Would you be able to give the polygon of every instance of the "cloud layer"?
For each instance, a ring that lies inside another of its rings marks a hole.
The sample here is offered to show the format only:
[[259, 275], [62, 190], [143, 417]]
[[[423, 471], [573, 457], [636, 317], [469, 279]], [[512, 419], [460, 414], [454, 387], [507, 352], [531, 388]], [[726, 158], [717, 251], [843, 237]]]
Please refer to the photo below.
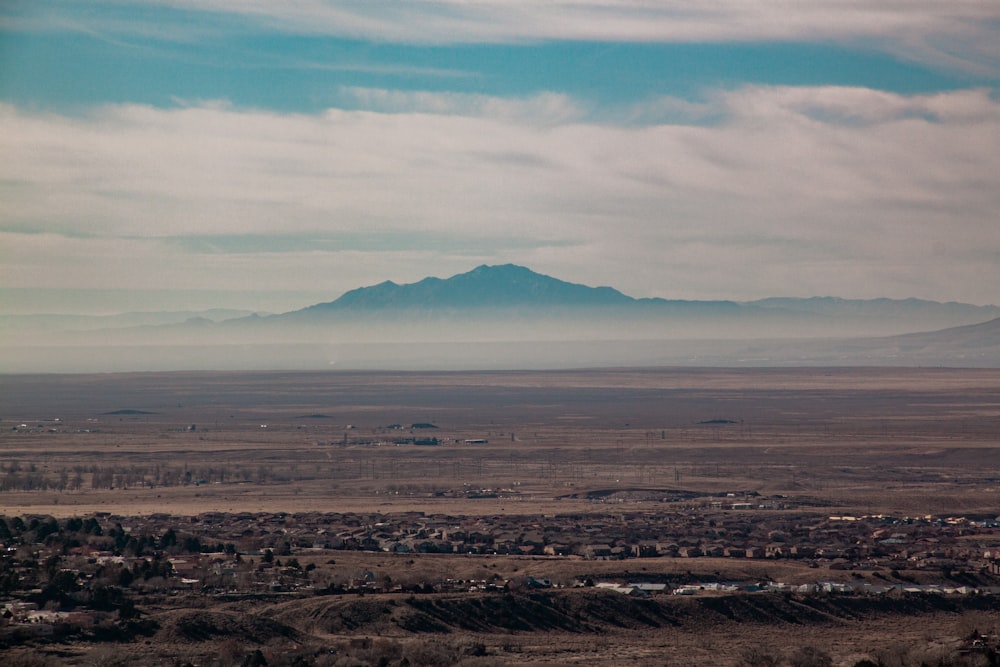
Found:
[[[153, 2], [88, 3], [87, 12], [63, 2], [60, 15], [37, 11], [7, 22], [89, 32], [110, 39], [139, 36], [185, 41], [210, 29], [213, 19], [236, 17], [246, 22], [247, 30], [259, 25], [296, 34], [315, 34], [377, 42], [428, 44], [519, 43], [542, 40], [630, 42], [797, 42], [820, 41], [862, 44], [873, 50], [887, 50], [905, 58], [933, 63], [941, 67], [995, 75], [1000, 71], [1000, 45], [995, 38], [1000, 12], [994, 3], [977, 0], [884, 0], [877, 2], [842, 0], [790, 3], [783, 1], [705, 0], [559, 0], [544, 2], [529, 0], [431, 0], [417, 3], [345, 2], [330, 0], [291, 0], [281, 3], [241, 0], [160, 0]], [[207, 19], [193, 28], [187, 14], [195, 11]], [[151, 5], [176, 13], [165, 16], [148, 14]], [[143, 8], [136, 16], [129, 5]]]
[[992, 286], [1000, 282], [1000, 182], [1000, 104], [982, 89], [909, 96], [861, 88], [748, 86], [707, 95], [700, 103], [663, 98], [622, 112], [624, 123], [595, 122], [574, 99], [553, 92], [517, 99], [472, 95], [351, 88], [338, 93], [360, 109], [293, 114], [237, 109], [221, 103], [166, 109], [137, 105], [109, 105], [80, 116], [39, 113], [9, 105], [0, 106], [0, 173], [3, 283], [10, 287], [156, 287], [281, 290], [328, 288], [332, 298], [347, 289], [387, 278], [403, 281], [466, 270], [477, 263], [514, 261], [573, 281], [614, 285], [635, 296], [753, 298], [770, 295], [915, 296], [986, 303], [997, 300]]

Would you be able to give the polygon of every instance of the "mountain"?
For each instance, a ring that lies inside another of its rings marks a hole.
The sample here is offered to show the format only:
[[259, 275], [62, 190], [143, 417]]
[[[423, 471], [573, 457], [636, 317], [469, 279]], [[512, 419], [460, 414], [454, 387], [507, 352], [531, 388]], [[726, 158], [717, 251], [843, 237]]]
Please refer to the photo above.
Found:
[[699, 338], [709, 335], [716, 338], [882, 336], [975, 323], [1000, 316], [1000, 307], [909, 299], [774, 298], [745, 302], [718, 300], [698, 301], [657, 298], [633, 298], [611, 287], [593, 287], [564, 281], [514, 264], [481, 267], [447, 278], [430, 277], [407, 285], [389, 281], [349, 291], [336, 300], [265, 318], [268, 324], [296, 325], [359, 326], [365, 322], [411, 327], [454, 320], [468, 330], [474, 322], [485, 323], [493, 337], [514, 326], [522, 338], [526, 329], [547, 326], [569, 326], [580, 336], [595, 338], [638, 337]]
[[284, 317], [345, 311], [361, 312], [418, 310], [471, 310], [519, 308], [556, 308], [625, 307], [637, 311], [685, 310], [706, 312], [749, 313], [778, 317], [784, 315], [843, 318], [911, 319], [917, 317], [938, 320], [945, 326], [983, 321], [1000, 316], [1000, 308], [952, 302], [943, 303], [918, 299], [848, 299], [833, 297], [812, 297], [808, 298], [776, 297], [744, 302], [725, 300], [698, 301], [658, 298], [633, 298], [611, 287], [593, 287], [565, 281], [513, 264], [495, 266], [481, 265], [470, 271], [447, 278], [428, 277], [412, 284], [400, 284], [390, 281], [350, 290], [337, 299], [276, 316]]
[[104, 344], [137, 345], [150, 338], [183, 345], [208, 341], [214, 344], [294, 342], [429, 342], [615, 340], [726, 340], [872, 337], [933, 330], [979, 322], [1000, 316], [998, 307], [907, 299], [773, 298], [750, 302], [673, 300], [661, 298], [633, 298], [611, 287], [593, 287], [561, 280], [515, 264], [485, 265], [447, 278], [429, 277], [407, 285], [388, 281], [351, 290], [336, 299], [285, 313], [261, 316], [256, 314], [217, 322], [172, 320], [167, 326], [110, 326], [83, 342], [79, 327], [65, 328], [66, 335], [54, 342], [65, 344], [96, 341]]
[[512, 264], [496, 266], [482, 265], [468, 272], [445, 279], [429, 277], [415, 283], [400, 285], [390, 281], [349, 291], [335, 301], [313, 305], [298, 312], [313, 313], [323, 311], [405, 309], [410, 308], [433, 309], [467, 309], [556, 306], [604, 306], [632, 304], [639, 302], [610, 287], [591, 287], [564, 281]]
[[[701, 336], [706, 326], [720, 327], [722, 321], [743, 318], [747, 309], [732, 301], [677, 301], [633, 298], [611, 287], [594, 287], [564, 281], [517, 265], [482, 266], [448, 278], [429, 277], [407, 285], [389, 281], [349, 291], [336, 300], [265, 318], [255, 326], [303, 340], [315, 340], [319, 331], [327, 339], [373, 342], [508, 341], [525, 340], [552, 341], [582, 338], [596, 340]], [[768, 314], [774, 322], [783, 317], [775, 311]], [[729, 326], [728, 331], [737, 332], [741, 327]]]
[[935, 355], [939, 357], [946, 354], [951, 355], [954, 359], [1000, 356], [1000, 317], [986, 322], [950, 328], [936, 331], [905, 334], [889, 337], [883, 340], [899, 353], [915, 355]]
[[203, 311], [176, 311], [130, 312], [108, 315], [48, 314], [0, 315], [0, 332], [11, 332], [91, 331], [143, 326], [156, 326], [176, 324], [201, 319], [216, 322], [250, 316], [253, 311], [217, 308]]
[[568, 326], [585, 335], [587, 330], [601, 338], [615, 337], [623, 319], [660, 320], [665, 316], [672, 317], [674, 328], [704, 318], [733, 317], [741, 314], [748, 309], [733, 301], [694, 301], [630, 297], [611, 287], [593, 287], [565, 281], [513, 264], [495, 266], [481, 265], [470, 271], [444, 279], [431, 277], [409, 284], [399, 284], [389, 281], [352, 290], [335, 300], [267, 318], [270, 324], [303, 325], [358, 325], [365, 322], [397, 325], [402, 322], [408, 327], [438, 325], [452, 327], [457, 326], [474, 335], [509, 336], [502, 333], [513, 327], [521, 334], [530, 328]]
[[773, 297], [744, 303], [744, 305], [783, 311], [834, 317], [872, 317], [884, 319], [907, 319], [919, 312], [923, 318], [936, 321], [943, 327], [949, 327], [957, 322], [982, 321], [1000, 316], [1000, 308], [992, 305], [980, 306], [956, 302], [938, 302], [913, 298], [901, 299], [878, 298], [872, 299], [847, 299], [827, 296], [805, 298]]
[[0, 346], [0, 372], [202, 369], [284, 369], [351, 368], [437, 369], [544, 368], [663, 365], [749, 366], [904, 365], [1000, 367], [1000, 307], [906, 299], [774, 298], [748, 302], [633, 298], [611, 287], [592, 287], [560, 280], [517, 265], [482, 266], [448, 278], [429, 277], [411, 284], [382, 283], [352, 290], [337, 299], [281, 314], [224, 318], [233, 311], [128, 315], [109, 318], [0, 319], [6, 346]]
[[711, 352], [717, 356], [716, 361], [721, 362], [725, 356], [742, 358], [748, 365], [859, 366], [1000, 367], [1000, 317], [986, 322], [931, 331], [880, 337], [851, 338], [827, 340], [759, 341], [744, 345], [742, 349], [730, 345], [727, 352], [725, 346], [717, 346]]

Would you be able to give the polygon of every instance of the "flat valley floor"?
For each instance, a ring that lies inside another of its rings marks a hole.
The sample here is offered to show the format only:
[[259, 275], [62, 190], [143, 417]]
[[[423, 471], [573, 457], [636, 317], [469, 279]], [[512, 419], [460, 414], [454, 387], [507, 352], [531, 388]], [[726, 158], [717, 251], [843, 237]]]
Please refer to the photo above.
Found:
[[[0, 516], [57, 520], [91, 517], [160, 539], [168, 524], [178, 534], [229, 543], [259, 562], [275, 531], [234, 532], [229, 521], [281, 521], [297, 566], [312, 566], [307, 586], [276, 585], [252, 595], [209, 582], [203, 570], [188, 587], [134, 588], [140, 616], [156, 622], [149, 634], [103, 642], [84, 632], [53, 643], [40, 638], [0, 648], [11, 659], [55, 663], [238, 664], [259, 654], [271, 664], [337, 664], [704, 664], [751, 664], [753, 649], [765, 649], [792, 665], [802, 647], [814, 647], [838, 665], [873, 664], [980, 664], [963, 648], [970, 632], [1000, 627], [1000, 605], [985, 594], [972, 601], [945, 596], [904, 597], [903, 584], [1000, 585], [992, 570], [992, 521], [1000, 514], [1000, 370], [860, 368], [729, 369], [650, 368], [537, 372], [210, 372], [0, 376]], [[656, 595], [640, 600], [586, 585], [602, 582], [773, 581], [796, 586], [824, 580], [897, 586], [892, 593], [869, 599], [704, 591], [690, 597]], [[319, 543], [368, 523], [390, 525], [398, 538], [365, 549]], [[437, 591], [416, 597], [406, 587], [447, 580], [512, 582], [502, 590]], [[466, 540], [451, 553], [417, 553], [409, 525], [442, 543], [448, 531]], [[856, 519], [865, 527], [837, 544], [837, 557], [787, 547], [815, 545]], [[357, 578], [391, 579], [376, 592], [341, 593]], [[496, 528], [484, 550], [469, 535], [473, 524]], [[222, 631], [185, 632], [195, 612]], [[640, 538], [627, 537], [632, 525], [645, 527]], [[302, 525], [317, 535], [305, 544]], [[657, 553], [638, 557], [644, 543]], [[25, 597], [11, 589], [4, 602]]]

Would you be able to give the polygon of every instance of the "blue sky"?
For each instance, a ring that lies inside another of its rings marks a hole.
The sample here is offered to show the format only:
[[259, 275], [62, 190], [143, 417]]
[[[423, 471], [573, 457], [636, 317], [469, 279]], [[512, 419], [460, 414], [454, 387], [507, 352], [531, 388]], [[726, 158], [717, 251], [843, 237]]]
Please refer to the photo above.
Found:
[[990, 2], [601, 2], [327, 2], [316, 0], [269, 3], [227, 0], [119, 2], [11, 2], [0, 6], [0, 244], [0, 308], [113, 312], [146, 302], [148, 309], [221, 306], [283, 311], [334, 297], [358, 285], [452, 275], [483, 263], [515, 262], [575, 282], [612, 285], [634, 296], [751, 299], [769, 296], [916, 297], [995, 304], [1000, 275], [1000, 100], [1000, 6]]

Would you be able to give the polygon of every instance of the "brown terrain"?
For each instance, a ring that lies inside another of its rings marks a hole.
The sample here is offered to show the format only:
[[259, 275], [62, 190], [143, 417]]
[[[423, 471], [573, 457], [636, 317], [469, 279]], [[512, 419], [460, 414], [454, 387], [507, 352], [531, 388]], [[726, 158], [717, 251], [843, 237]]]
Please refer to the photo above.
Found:
[[1000, 622], [1000, 369], [639, 369], [483, 373], [283, 372], [0, 376], [0, 606], [0, 657], [3, 664], [296, 665], [592, 665], [934, 665], [997, 664], [994, 632]]

